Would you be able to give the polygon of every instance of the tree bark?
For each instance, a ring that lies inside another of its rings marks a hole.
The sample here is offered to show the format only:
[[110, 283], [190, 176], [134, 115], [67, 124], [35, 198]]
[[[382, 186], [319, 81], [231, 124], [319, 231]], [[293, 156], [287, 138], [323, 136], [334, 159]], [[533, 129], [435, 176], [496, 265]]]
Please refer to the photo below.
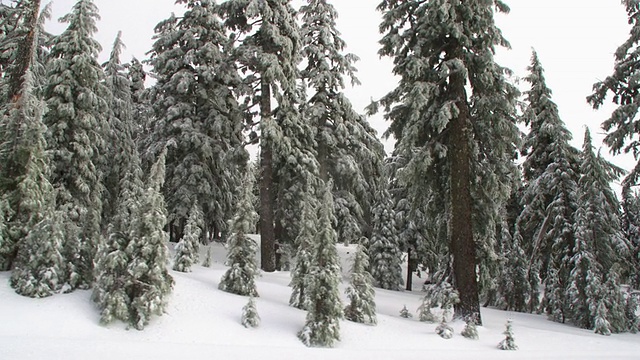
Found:
[[271, 118], [271, 93], [270, 84], [262, 82], [261, 87], [260, 109], [261, 113], [261, 124], [260, 157], [261, 172], [260, 187], [260, 223], [261, 245], [261, 269], [266, 272], [272, 272], [276, 271], [275, 242], [274, 215], [274, 206], [271, 194], [273, 187], [273, 156], [269, 138], [265, 134], [265, 129], [269, 121], [273, 121]]
[[16, 62], [12, 68], [10, 68], [8, 78], [9, 78], [7, 96], [7, 101], [17, 103], [17, 100], [21, 95], [25, 75], [34, 60], [36, 48], [36, 39], [38, 20], [41, 0], [32, 0], [30, 4], [24, 9], [25, 15], [24, 20], [26, 28], [26, 32], [24, 40], [20, 41], [16, 53]]
[[[470, 142], [472, 138], [471, 117], [465, 87], [465, 76], [459, 72], [455, 72], [450, 75], [449, 81], [449, 92], [459, 111], [458, 115], [451, 120], [450, 125], [449, 157], [450, 165], [450, 195], [451, 205], [450, 234], [450, 246], [453, 259], [454, 287], [459, 291], [460, 301], [455, 308], [455, 316], [466, 319], [470, 316], [475, 316], [478, 324], [482, 324], [481, 320], [476, 269], [476, 249], [473, 235], [472, 220], [472, 213], [473, 203], [471, 195], [471, 188], [472, 178], [470, 165], [471, 157]], [[454, 43], [449, 54], [452, 58], [462, 58], [462, 50], [459, 44]]]

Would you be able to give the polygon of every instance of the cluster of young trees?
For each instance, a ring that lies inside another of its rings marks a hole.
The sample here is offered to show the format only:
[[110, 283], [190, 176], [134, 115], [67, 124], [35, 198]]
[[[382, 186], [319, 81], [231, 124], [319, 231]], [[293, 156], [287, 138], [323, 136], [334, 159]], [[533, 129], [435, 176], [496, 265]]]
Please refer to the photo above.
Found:
[[[329, 346], [339, 339], [339, 318], [376, 323], [371, 285], [399, 291], [403, 281], [401, 266], [405, 252], [409, 263], [408, 289], [413, 269], [425, 271], [437, 288], [455, 290], [455, 315], [481, 325], [480, 302], [517, 311], [545, 312], [553, 319], [606, 333], [637, 330], [636, 300], [620, 288], [622, 282], [640, 286], [640, 202], [633, 189], [638, 179], [638, 167], [625, 179], [621, 205], [610, 185], [624, 173], [596, 153], [587, 130], [582, 151], [569, 146], [571, 136], [558, 114], [537, 55], [533, 54], [521, 113], [518, 104], [521, 95], [510, 79], [511, 72], [494, 61], [495, 47], [509, 45], [494, 21], [494, 13], [509, 11], [503, 1], [384, 0], [377, 6], [383, 17], [380, 55], [392, 57], [399, 85], [369, 107], [370, 113], [382, 110], [390, 125], [386, 135], [396, 137], [396, 148], [388, 160], [373, 128], [354, 109], [343, 91], [347, 82], [357, 84], [354, 54], [345, 54], [345, 45], [336, 26], [337, 10], [326, 0], [308, 0], [297, 10], [289, 0], [176, 0], [185, 10], [158, 23], [147, 63], [155, 83], [146, 88], [144, 67], [136, 58], [124, 65], [120, 59], [123, 43], [118, 34], [108, 61], [101, 65], [97, 60], [101, 48], [94, 38], [98, 10], [92, 0], [79, 0], [62, 20], [69, 27], [56, 37], [43, 30], [48, 11], [36, 0], [18, 0], [0, 6], [1, 119], [0, 124], [0, 270], [12, 270], [11, 285], [24, 296], [41, 297], [81, 288], [92, 288], [104, 322], [119, 319], [143, 329], [152, 314], [162, 312], [173, 281], [168, 272], [166, 240], [179, 241], [173, 269], [186, 272], [195, 262], [198, 242], [229, 238], [229, 270], [220, 283], [220, 289], [257, 297], [254, 279], [258, 267], [268, 272], [287, 267], [287, 258], [294, 257], [291, 305], [308, 310], [307, 323], [298, 336], [308, 345]], [[615, 74], [595, 86], [589, 102], [599, 107], [610, 90], [619, 107], [603, 126], [609, 133], [605, 141], [614, 151], [637, 151], [635, 60], [640, 32], [635, 31], [617, 52]], [[352, 303], [345, 308], [338, 299], [339, 269], [335, 242], [360, 243], [348, 296]], [[246, 145], [259, 143], [258, 203], [255, 209]], [[259, 220], [261, 264], [253, 262], [258, 244], [246, 236]], [[253, 297], [245, 310], [247, 326], [258, 324]], [[636, 28], [637, 0], [625, 1], [632, 24]], [[529, 126], [526, 136], [518, 129], [518, 122]], [[519, 153], [526, 159], [517, 166]]]

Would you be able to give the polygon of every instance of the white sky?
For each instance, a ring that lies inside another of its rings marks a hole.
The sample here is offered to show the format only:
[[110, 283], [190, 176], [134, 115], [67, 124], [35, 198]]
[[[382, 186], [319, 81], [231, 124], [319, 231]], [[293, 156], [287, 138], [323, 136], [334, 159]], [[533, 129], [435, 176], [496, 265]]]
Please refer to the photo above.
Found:
[[[613, 68], [613, 52], [627, 37], [629, 26], [624, 8], [619, 1], [586, 0], [505, 0], [511, 8], [510, 14], [497, 16], [496, 22], [512, 45], [512, 50], [499, 50], [497, 56], [498, 63], [512, 69], [518, 77], [525, 77], [532, 47], [536, 49], [546, 72], [548, 86], [554, 91], [553, 99], [558, 104], [562, 118], [574, 135], [573, 146], [581, 147], [585, 125], [589, 126], [594, 137], [594, 145], [599, 146], [601, 139], [600, 123], [607, 118], [613, 108], [610, 104], [599, 111], [593, 111], [584, 98], [590, 94], [593, 83], [608, 76]], [[347, 51], [356, 54], [361, 60], [356, 64], [362, 85], [346, 91], [356, 109], [361, 112], [371, 99], [376, 99], [385, 94], [395, 86], [395, 80], [391, 73], [391, 58], [379, 59], [378, 48], [380, 15], [375, 9], [379, 0], [332, 0], [339, 13], [338, 26], [348, 46]], [[139, 59], [145, 59], [152, 42], [153, 28], [159, 21], [168, 17], [172, 11], [180, 12], [182, 7], [174, 5], [174, 0], [94, 0], [100, 11], [102, 19], [98, 24], [99, 30], [97, 37], [104, 47], [102, 59], [106, 59], [117, 31], [121, 29], [127, 49], [122, 60], [127, 62], [133, 54]], [[70, 10], [74, 0], [57, 0], [53, 3], [54, 19], [47, 28], [55, 34], [63, 29], [55, 20]], [[611, 160], [629, 170], [636, 162], [629, 156], [619, 156]], [[379, 114], [369, 120], [381, 135], [387, 125]], [[387, 151], [393, 150], [390, 141], [387, 145]], [[521, 84], [522, 90], [526, 89], [526, 84]], [[608, 154], [608, 149], [603, 149], [603, 154]]]

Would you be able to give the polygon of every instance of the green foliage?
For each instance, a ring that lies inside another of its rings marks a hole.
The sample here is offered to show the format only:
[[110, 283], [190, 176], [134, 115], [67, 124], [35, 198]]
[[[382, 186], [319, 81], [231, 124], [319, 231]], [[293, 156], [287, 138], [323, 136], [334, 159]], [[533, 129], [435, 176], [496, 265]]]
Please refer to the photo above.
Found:
[[175, 248], [175, 253], [173, 269], [177, 271], [186, 272], [191, 272], [191, 266], [199, 260], [199, 243], [202, 231], [200, 227], [202, 222], [202, 216], [197, 201], [190, 211], [183, 237], [178, 243]]
[[354, 322], [371, 324], [375, 325], [377, 321], [376, 315], [375, 294], [372, 283], [373, 279], [368, 270], [369, 266], [368, 257], [364, 245], [359, 245], [356, 252], [351, 271], [351, 278], [349, 287], [345, 290], [350, 302], [344, 310], [344, 314], [346, 319]]
[[244, 327], [250, 327], [254, 328], [259, 326], [260, 322], [260, 318], [257, 312], [255, 301], [255, 298], [252, 296], [250, 296], [248, 303], [243, 307], [242, 312], [241, 322]]
[[515, 340], [513, 332], [512, 322], [511, 320], [507, 320], [505, 332], [504, 330], [503, 334], [505, 335], [505, 339], [504, 339], [498, 344], [498, 348], [502, 350], [517, 350], [518, 346], [515, 344]]

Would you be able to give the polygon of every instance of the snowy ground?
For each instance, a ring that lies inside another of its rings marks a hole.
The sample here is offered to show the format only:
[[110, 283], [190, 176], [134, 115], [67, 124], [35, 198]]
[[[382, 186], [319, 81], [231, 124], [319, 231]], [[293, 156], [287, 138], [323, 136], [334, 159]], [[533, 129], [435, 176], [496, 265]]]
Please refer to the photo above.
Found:
[[[106, 327], [98, 324], [99, 313], [90, 300], [90, 291], [78, 291], [42, 299], [25, 298], [15, 294], [8, 284], [9, 272], [0, 272], [0, 360], [45, 359], [49, 360], [102, 359], [173, 359], [336, 359], [362, 360], [394, 359], [640, 359], [640, 334], [622, 334], [605, 337], [586, 330], [551, 322], [542, 316], [483, 309], [484, 326], [479, 328], [480, 340], [469, 340], [459, 335], [465, 324], [458, 322], [452, 324], [456, 334], [448, 341], [434, 333], [436, 324], [420, 323], [415, 312], [421, 301], [420, 292], [395, 292], [376, 289], [378, 326], [369, 326], [343, 321], [341, 325], [342, 340], [332, 349], [306, 348], [295, 335], [304, 326], [305, 312], [288, 306], [290, 277], [288, 272], [264, 273], [258, 281], [257, 309], [263, 321], [258, 329], [247, 329], [240, 325], [241, 310], [248, 299], [217, 290], [217, 285], [224, 271], [224, 247], [214, 243], [214, 259], [211, 269], [196, 265], [191, 273], [171, 272], [176, 282], [167, 313], [161, 317], [156, 317], [144, 331], [130, 330], [117, 323]], [[504, 325], [507, 318], [513, 319], [516, 342], [520, 349], [516, 351], [501, 351], [495, 347], [503, 337]], [[354, 247], [338, 246], [345, 265], [354, 251]], [[404, 304], [415, 316], [411, 319], [400, 318], [398, 314]], [[347, 266], [343, 266], [346, 281]]]

